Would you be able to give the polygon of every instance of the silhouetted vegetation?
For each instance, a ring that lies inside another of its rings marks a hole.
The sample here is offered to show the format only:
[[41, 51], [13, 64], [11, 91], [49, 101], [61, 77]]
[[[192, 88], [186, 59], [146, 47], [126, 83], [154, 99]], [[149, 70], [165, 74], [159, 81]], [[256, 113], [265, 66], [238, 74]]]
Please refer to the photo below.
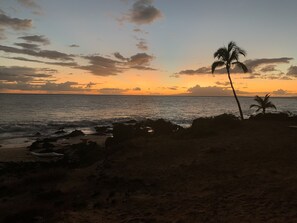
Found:
[[223, 65], [226, 69], [231, 87], [239, 109], [241, 119], [243, 120], [244, 119], [240, 103], [236, 94], [230, 74], [232, 66], [236, 66], [240, 69], [243, 70], [244, 73], [248, 72], [248, 68], [241, 62], [240, 63], [239, 58], [240, 54], [244, 56], [246, 56], [246, 51], [237, 46], [235, 42], [231, 41], [228, 45], [228, 47], [223, 47], [218, 49], [214, 54], [214, 58], [217, 58], [217, 62], [216, 60], [212, 65], [212, 72], [213, 74], [217, 67], [222, 67]]
[[254, 99], [258, 104], [253, 104], [249, 107], [252, 108], [257, 108], [256, 112], [260, 111], [261, 109], [263, 114], [267, 113], [266, 112], [266, 109], [270, 108], [274, 108], [276, 111], [276, 107], [270, 100], [270, 96], [271, 95], [267, 94], [263, 97], [265, 98], [262, 98], [257, 95], [256, 95]]

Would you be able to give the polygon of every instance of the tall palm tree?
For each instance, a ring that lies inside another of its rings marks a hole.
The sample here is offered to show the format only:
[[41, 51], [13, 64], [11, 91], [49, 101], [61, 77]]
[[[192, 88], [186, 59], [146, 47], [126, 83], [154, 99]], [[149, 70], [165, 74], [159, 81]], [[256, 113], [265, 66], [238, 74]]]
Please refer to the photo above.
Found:
[[225, 66], [228, 76], [229, 80], [235, 99], [237, 103], [240, 114], [241, 120], [243, 120], [244, 119], [240, 103], [236, 94], [230, 74], [230, 69], [235, 66], [236, 66], [243, 70], [244, 73], [248, 72], [248, 68], [241, 62], [240, 63], [239, 58], [240, 54], [244, 56], [246, 56], [246, 51], [237, 46], [235, 42], [231, 41], [228, 45], [228, 47], [223, 47], [218, 49], [214, 54], [214, 58], [218, 59], [212, 64], [212, 72], [213, 74], [217, 67], [220, 67]]
[[253, 104], [249, 107], [251, 108], [255, 108], [253, 107], [257, 108], [256, 112], [260, 111], [262, 108], [262, 113], [265, 114], [267, 108], [272, 108], [276, 109], [276, 106], [269, 100], [270, 96], [269, 94], [266, 94], [264, 98], [262, 98], [257, 95], [256, 95], [254, 99], [258, 104]]

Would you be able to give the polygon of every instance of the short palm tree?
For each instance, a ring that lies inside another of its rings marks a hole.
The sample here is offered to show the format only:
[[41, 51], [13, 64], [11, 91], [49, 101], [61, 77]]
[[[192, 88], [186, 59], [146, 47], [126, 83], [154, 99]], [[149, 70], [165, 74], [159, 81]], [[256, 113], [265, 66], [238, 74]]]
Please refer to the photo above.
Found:
[[270, 96], [269, 94], [266, 94], [264, 98], [262, 98], [257, 95], [254, 99], [258, 104], [253, 104], [249, 107], [252, 108], [257, 108], [256, 112], [260, 111], [261, 109], [262, 111], [262, 113], [265, 114], [267, 108], [272, 108], [276, 109], [276, 106], [269, 100]]
[[239, 56], [241, 55], [246, 56], [246, 51], [237, 46], [235, 42], [231, 41], [228, 45], [228, 47], [223, 47], [218, 49], [214, 54], [214, 58], [218, 59], [212, 64], [212, 72], [213, 74], [217, 67], [222, 67], [223, 65], [226, 69], [231, 87], [236, 101], [237, 103], [240, 114], [241, 120], [243, 120], [244, 119], [240, 103], [236, 94], [230, 74], [230, 69], [234, 66], [236, 66], [243, 70], [244, 73], [248, 72], [248, 68], [241, 62], [239, 60]]

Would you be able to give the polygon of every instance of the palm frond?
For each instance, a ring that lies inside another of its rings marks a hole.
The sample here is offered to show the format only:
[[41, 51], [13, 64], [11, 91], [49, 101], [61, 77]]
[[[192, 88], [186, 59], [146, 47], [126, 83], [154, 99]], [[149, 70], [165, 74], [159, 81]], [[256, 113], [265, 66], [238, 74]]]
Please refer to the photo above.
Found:
[[256, 104], [252, 104], [251, 106], [250, 104], [250, 108], [262, 108], [260, 106]]
[[230, 62], [234, 61], [238, 61], [239, 59], [239, 58], [238, 54], [236, 50], [234, 50], [231, 55], [229, 59]]
[[272, 102], [268, 102], [266, 105], [266, 108], [274, 108], [276, 111], [277, 108], [276, 107]]
[[228, 51], [226, 47], [221, 47], [223, 48], [219, 48], [214, 54], [214, 58], [216, 58], [220, 60], [222, 59], [226, 61], [228, 60]]
[[244, 73], [247, 73], [248, 71], [248, 69], [245, 64], [244, 64], [241, 62], [237, 61], [231, 64], [238, 66], [241, 70], [242, 69]]
[[268, 108], [272, 108], [277, 109], [275, 105], [270, 101], [269, 102], [270, 94], [267, 94], [263, 97], [265, 98], [262, 98], [257, 95], [256, 95], [254, 99], [258, 104], [254, 104], [250, 105], [250, 108], [257, 108], [256, 112], [257, 112], [262, 109], [264, 114], [265, 114], [265, 110]]
[[244, 56], [245, 57], [247, 53], [246, 52], [245, 50], [240, 48], [241, 47], [237, 47], [237, 51], [239, 55], [240, 54]]
[[212, 65], [211, 70], [212, 68], [212, 73], [214, 73], [215, 69], [218, 67], [224, 66], [226, 64], [222, 61], [215, 61]]
[[263, 99], [257, 95], [256, 95], [254, 99], [258, 104], [262, 104], [263, 103]]
[[271, 94], [267, 94], [264, 96], [264, 100], [263, 100], [265, 104], [269, 101], [270, 95]]
[[233, 49], [237, 47], [236, 43], [234, 41], [230, 41], [228, 45], [228, 50], [230, 53]]

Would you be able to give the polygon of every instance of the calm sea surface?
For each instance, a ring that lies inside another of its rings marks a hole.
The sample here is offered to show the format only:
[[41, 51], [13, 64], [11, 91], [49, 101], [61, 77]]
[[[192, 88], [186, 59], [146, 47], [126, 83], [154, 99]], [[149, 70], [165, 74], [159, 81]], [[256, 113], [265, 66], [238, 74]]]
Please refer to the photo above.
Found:
[[[237, 106], [233, 97], [190, 97], [168, 96], [110, 96], [76, 95], [30, 95], [8, 94], [0, 94], [0, 142], [5, 139], [18, 137], [29, 136], [38, 132], [45, 134], [50, 134], [56, 131], [60, 128], [71, 130], [77, 128], [86, 131], [90, 131], [93, 126], [110, 124], [115, 121], [122, 121], [132, 119], [141, 120], [139, 119], [149, 118], [153, 119], [162, 118], [169, 120], [177, 124], [184, 125], [189, 125], [196, 117], [219, 115], [217, 114], [228, 113], [238, 114]], [[289, 111], [297, 115], [297, 98], [271, 98], [272, 102], [276, 105], [279, 111]], [[253, 98], [248, 98], [244, 97], [240, 99], [245, 116], [248, 116], [254, 112], [249, 109], [249, 105], [253, 102]]]

